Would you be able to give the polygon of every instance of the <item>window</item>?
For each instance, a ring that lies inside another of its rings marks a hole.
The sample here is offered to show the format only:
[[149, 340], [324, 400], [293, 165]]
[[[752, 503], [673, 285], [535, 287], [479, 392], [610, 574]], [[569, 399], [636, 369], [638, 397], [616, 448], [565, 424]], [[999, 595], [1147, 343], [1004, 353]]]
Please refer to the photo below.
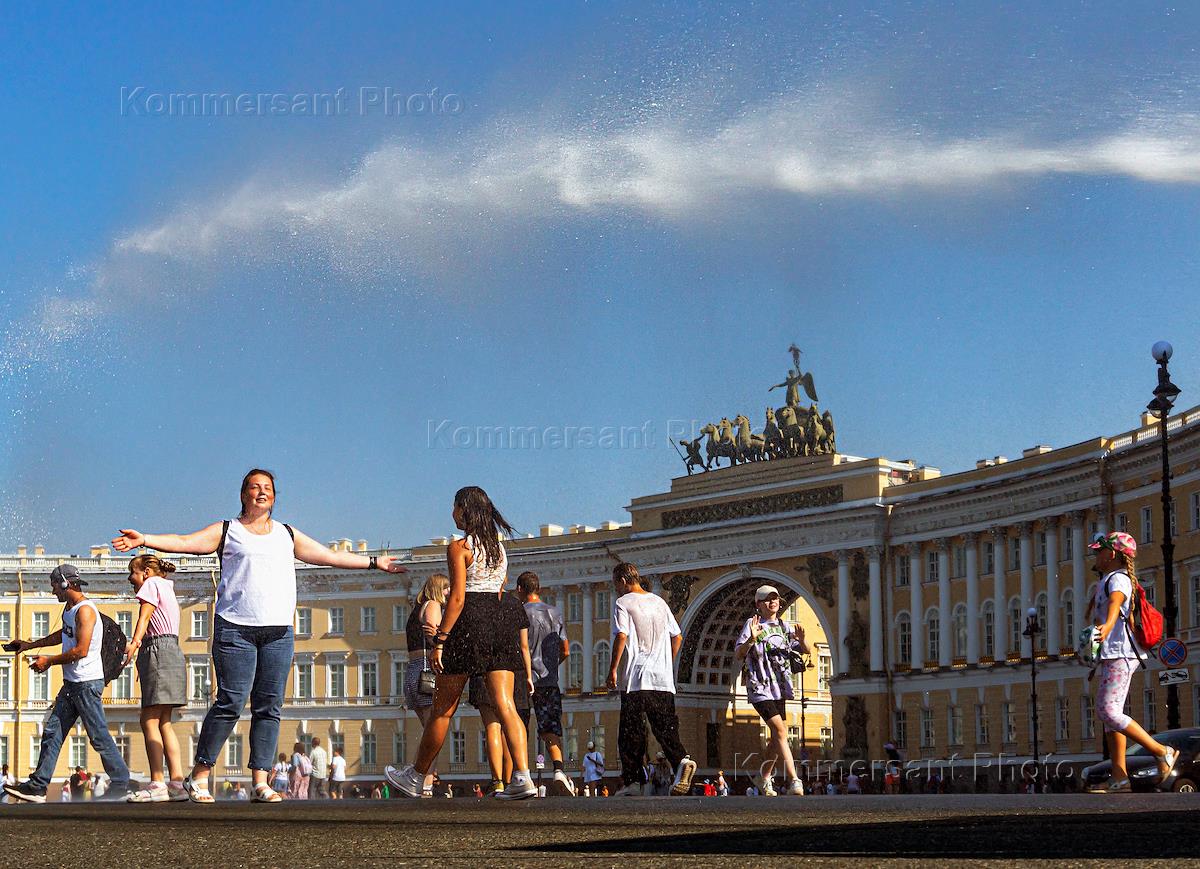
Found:
[[1169, 506], [1169, 523], [1172, 538], [1178, 536], [1177, 517], [1177, 511], [1174, 500]]
[[1039, 531], [1036, 538], [1037, 542], [1037, 554], [1035, 564], [1040, 566], [1047, 564], [1047, 535], [1045, 531]]
[[49, 632], [49, 612], [33, 612], [33, 638], [38, 639], [45, 637]]
[[910, 616], [906, 613], [901, 613], [897, 619], [897, 657], [900, 664], [906, 666], [912, 666], [912, 641]]
[[368, 732], [362, 734], [362, 740], [361, 755], [360, 759], [362, 767], [370, 768], [376, 766], [377, 762], [377, 735], [373, 732]]
[[1072, 589], [1066, 589], [1063, 594], [1060, 608], [1063, 628], [1062, 635], [1064, 647], [1074, 647], [1076, 631], [1074, 613], [1074, 598]]
[[906, 710], [900, 709], [893, 712], [894, 736], [897, 747], [902, 749], [906, 747], [908, 743], [907, 730], [907, 719]]
[[209, 633], [208, 627], [209, 627], [208, 613], [204, 610], [196, 610], [191, 612], [191, 635], [192, 639], [208, 639]]
[[602, 754], [606, 754], [606, 734], [604, 725], [596, 725], [591, 729], [590, 740], [594, 742], [596, 746], [596, 750]]
[[376, 660], [362, 660], [360, 663], [360, 685], [361, 687], [360, 696], [365, 697], [378, 697], [378, 665]]
[[1056, 740], [1063, 741], [1069, 739], [1070, 730], [1069, 721], [1069, 698], [1065, 697], [1059, 697], [1056, 701]]
[[899, 557], [897, 568], [897, 580], [896, 585], [900, 587], [906, 587], [910, 585], [910, 565], [908, 556], [902, 553]]
[[340, 635], [344, 634], [344, 607], [332, 607], [328, 610], [329, 622], [329, 634], [334, 635]]
[[302, 607], [296, 610], [296, 636], [305, 637], [311, 636], [312, 632], [312, 608]]
[[967, 635], [968, 631], [967, 618], [967, 612], [965, 604], [960, 604], [955, 607], [953, 615], [954, 641], [953, 655], [957, 658], [965, 658], [967, 654]]
[[0, 765], [8, 765], [10, 761], [9, 758], [9, 741], [7, 736], [0, 736]]
[[1200, 491], [1191, 493], [1190, 498], [1191, 530], [1200, 530]]
[[1002, 706], [1003, 741], [1007, 744], [1015, 744], [1016, 740], [1016, 714], [1013, 702], [1004, 702]]
[[36, 759], [40, 757], [41, 737], [38, 735], [32, 735], [30, 742], [30, 757]]
[[1065, 526], [1062, 530], [1062, 540], [1063, 542], [1061, 556], [1061, 561], [1068, 561], [1073, 558], [1074, 546], [1074, 528], [1071, 526]]
[[612, 609], [612, 596], [610, 591], [606, 590], [600, 590], [595, 593], [595, 611], [599, 619], [603, 620], [607, 620], [611, 619]]
[[344, 733], [339, 732], [331, 735], [330, 740], [330, 751], [337, 750], [344, 759], [345, 755], [345, 737]]
[[929, 550], [926, 555], [926, 567], [925, 582], [930, 583], [938, 582], [940, 578], [940, 563], [939, 552], [936, 550]]
[[4, 660], [0, 662], [0, 701], [7, 701], [11, 699], [11, 677], [12, 669], [10, 660]]
[[833, 732], [831, 727], [827, 726], [822, 726], [819, 731], [821, 748], [822, 752], [827, 755], [832, 750], [833, 740]]
[[0, 638], [7, 639], [11, 638], [11, 614], [8, 612], [0, 612]]
[[1022, 632], [1025, 619], [1018, 599], [1013, 597], [1009, 606], [1010, 634], [1009, 651], [1013, 653], [1019, 653], [1023, 650], [1022, 643]]
[[1127, 532], [1128, 526], [1127, 517], [1125, 513], [1119, 513], [1116, 518], [1116, 530], [1120, 532]]
[[1009, 563], [1007, 566], [1009, 571], [1015, 571], [1019, 570], [1021, 566], [1020, 549], [1020, 537], [1009, 538], [1010, 544], [1010, 552]]
[[938, 663], [939, 653], [940, 631], [940, 618], [937, 610], [931, 609], [926, 614], [927, 644], [925, 659], [927, 665], [932, 665]]
[[801, 738], [799, 726], [790, 726], [787, 728], [788, 734], [788, 743], [794, 757], [798, 765], [802, 757], [803, 746]]
[[829, 689], [829, 683], [832, 676], [832, 669], [831, 656], [827, 653], [819, 652], [817, 657], [818, 659], [818, 689], [828, 691]]
[[572, 643], [570, 646], [570, 654], [568, 660], [568, 688], [579, 689], [582, 687], [583, 679], [583, 651], [582, 646], [578, 643]]
[[989, 540], [984, 542], [983, 553], [984, 551], [984, 565], [983, 574], [994, 574], [995, 564], [995, 545], [993, 541]]
[[1156, 593], [1157, 587], [1156, 578], [1153, 572], [1148, 571], [1144, 574], [1138, 576], [1139, 584], [1141, 584], [1147, 600], [1152, 606], [1157, 606]]
[[481, 726], [478, 732], [478, 762], [481, 766], [487, 763], [487, 738], [486, 727]]
[[989, 725], [986, 704], [976, 704], [975, 710], [976, 714], [975, 726], [976, 734], [976, 741], [977, 745], [987, 745], [989, 742]]
[[602, 682], [607, 679], [611, 663], [611, 654], [610, 647], [607, 641], [602, 641], [597, 644], [595, 654], [595, 674], [597, 682]]
[[242, 767], [243, 747], [243, 736], [235, 733], [230, 735], [226, 743], [226, 755], [225, 764], [227, 767], [238, 768]]
[[405, 632], [410, 612], [410, 607], [406, 604], [393, 604], [392, 609], [392, 632], [398, 634]]
[[1155, 692], [1152, 688], [1148, 688], [1143, 691], [1144, 715], [1143, 721], [1145, 729], [1150, 733], [1154, 733], [1157, 729], [1157, 705], [1155, 699]]
[[132, 634], [132, 625], [133, 621], [131, 611], [117, 611], [115, 620], [118, 626], [124, 634], [129, 638]]
[[113, 692], [112, 697], [116, 700], [128, 700], [133, 698], [133, 683], [134, 667], [126, 667], [113, 682]]
[[70, 768], [80, 767], [87, 768], [88, 764], [87, 755], [88, 737], [84, 736], [77, 736], [73, 735], [70, 739], [69, 758], [69, 764]]
[[373, 606], [363, 606], [360, 612], [361, 616], [360, 628], [362, 633], [373, 633], [377, 631], [376, 620], [376, 608]]
[[1140, 543], [1148, 543], [1153, 542], [1153, 522], [1152, 507], [1148, 506], [1141, 507], [1141, 534]]
[[460, 730], [455, 730], [452, 734], [452, 749], [451, 762], [461, 764], [466, 763], [466, 752], [465, 745], [466, 741], [464, 732]]
[[36, 701], [49, 701], [49, 672], [37, 673], [30, 673], [30, 690], [31, 700]]
[[922, 707], [921, 712], [921, 723], [920, 746], [923, 748], [929, 748], [933, 746], [935, 741], [935, 736], [933, 714], [933, 710], [926, 707]]
[[995, 629], [994, 606], [993, 601], [989, 600], [984, 603], [982, 607], [983, 644], [982, 655], [988, 658], [993, 658], [995, 653]]
[[297, 661], [295, 665], [296, 670], [295, 675], [295, 699], [312, 699], [313, 695], [313, 663], [306, 661]]
[[1048, 601], [1046, 593], [1039, 593], [1036, 599], [1037, 617], [1042, 629], [1037, 636], [1037, 647], [1040, 652], [1046, 652], [1047, 648], [1047, 637]]
[[564, 728], [563, 750], [566, 762], [574, 762], [580, 758], [579, 749], [578, 731], [576, 727], [570, 726]]
[[114, 739], [117, 749], [127, 766], [131, 763], [131, 737], [126, 735], [115, 735]]
[[401, 697], [403, 693], [404, 678], [408, 662], [406, 659], [397, 656], [392, 658], [392, 686], [391, 695], [394, 697]]
[[[1200, 627], [1200, 571], [1190, 576], [1191, 585], [1192, 603], [1192, 627]], [[1200, 721], [1200, 717], [1195, 720]]]
[[1044, 716], [1041, 703], [1035, 707], [1030, 704], [1028, 708], [1029, 718], [1029, 724], [1028, 737], [1031, 747], [1033, 742], [1033, 732], [1035, 725], [1034, 717], [1036, 714], [1036, 725], [1039, 730], [1039, 734], [1044, 738], [1049, 735], [1043, 726]]
[[336, 662], [327, 664], [329, 684], [329, 694], [330, 698], [342, 699], [346, 696], [346, 666], [344, 662]]
[[954, 705], [949, 707], [949, 743], [952, 745], [963, 745], [963, 718], [961, 706]]
[[208, 661], [188, 661], [189, 683], [189, 699], [195, 701], [207, 701], [210, 695], [209, 666]]
[[966, 549], [964, 545], [956, 543], [953, 547], [953, 577], [960, 578], [966, 576]]
[[582, 621], [582, 597], [580, 592], [568, 592], [567, 597], [567, 622], [577, 623]]
[[393, 762], [397, 767], [401, 767], [406, 763], [407, 753], [407, 741], [402, 719], [398, 724], [399, 729], [393, 734]]

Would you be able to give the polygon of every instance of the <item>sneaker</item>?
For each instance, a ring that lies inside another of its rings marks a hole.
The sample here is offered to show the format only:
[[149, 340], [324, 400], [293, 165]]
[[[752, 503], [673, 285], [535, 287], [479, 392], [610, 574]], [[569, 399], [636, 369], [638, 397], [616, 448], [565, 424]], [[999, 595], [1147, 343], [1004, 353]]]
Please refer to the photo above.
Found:
[[505, 790], [505, 786], [502, 781], [494, 779], [491, 784], [488, 793], [491, 797], [496, 797]]
[[690, 792], [691, 788], [692, 779], [696, 771], [697, 765], [688, 755], [681, 759], [677, 769], [673, 785], [671, 791], [671, 795], [686, 795]]
[[576, 795], [575, 788], [573, 783], [563, 770], [555, 770], [553, 781], [562, 794], [573, 797]]
[[[130, 792], [126, 797], [126, 801], [132, 803], [144, 803], [167, 802], [171, 797], [168, 786], [162, 782], [152, 782], [147, 788]], [[188, 800], [187, 794], [183, 792], [183, 799]]]
[[616, 791], [612, 796], [619, 797], [638, 797], [643, 796], [643, 786], [638, 783], [629, 783]]
[[787, 791], [789, 795], [803, 796], [805, 793], [803, 782], [798, 778], [796, 778], [791, 780], [788, 786]]
[[385, 766], [385, 778], [401, 795], [412, 798], [420, 798], [424, 788], [424, 775], [419, 774], [411, 764], [406, 766], [401, 770], [391, 765]]
[[503, 800], [518, 800], [537, 796], [537, 787], [527, 774], [519, 776], [515, 774], [508, 787], [496, 793], [495, 798]]
[[755, 782], [761, 795], [767, 797], [775, 797], [779, 794], [775, 789], [773, 783], [773, 777], [769, 778], [760, 774], [756, 779]]
[[5, 793], [19, 801], [35, 803], [46, 803], [46, 791], [43, 789], [39, 790], [27, 781], [14, 785], [5, 785], [3, 789]]

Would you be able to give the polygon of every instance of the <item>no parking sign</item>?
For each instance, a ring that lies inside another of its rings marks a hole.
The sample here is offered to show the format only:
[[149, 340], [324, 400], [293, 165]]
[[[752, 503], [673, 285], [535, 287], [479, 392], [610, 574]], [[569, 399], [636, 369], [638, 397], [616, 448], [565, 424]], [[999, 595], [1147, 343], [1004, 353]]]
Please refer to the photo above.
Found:
[[1184, 664], [1187, 658], [1187, 649], [1185, 644], [1177, 638], [1167, 638], [1160, 644], [1158, 655], [1161, 662], [1168, 667], [1178, 667]]

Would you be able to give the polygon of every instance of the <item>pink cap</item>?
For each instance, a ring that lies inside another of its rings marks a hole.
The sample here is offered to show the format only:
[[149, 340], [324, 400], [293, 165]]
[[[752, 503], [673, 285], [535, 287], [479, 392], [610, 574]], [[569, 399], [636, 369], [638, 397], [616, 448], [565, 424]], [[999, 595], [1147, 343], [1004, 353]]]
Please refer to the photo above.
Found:
[[1135, 539], [1129, 534], [1122, 532], [1112, 532], [1106, 535], [1098, 535], [1094, 542], [1089, 545], [1088, 549], [1097, 550], [1103, 548], [1107, 548], [1117, 552], [1122, 552], [1132, 556], [1136, 556], [1137, 546]]

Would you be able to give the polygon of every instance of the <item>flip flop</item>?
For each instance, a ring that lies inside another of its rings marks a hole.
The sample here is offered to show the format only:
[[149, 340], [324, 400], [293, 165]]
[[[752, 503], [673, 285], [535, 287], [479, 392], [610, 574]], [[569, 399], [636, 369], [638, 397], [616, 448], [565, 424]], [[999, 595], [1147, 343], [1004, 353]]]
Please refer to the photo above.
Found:
[[273, 803], [282, 802], [283, 798], [266, 783], [262, 783], [254, 787], [254, 795], [252, 799], [253, 802]]
[[189, 798], [192, 802], [209, 804], [214, 802], [214, 799], [208, 788], [207, 779], [202, 783], [195, 782], [190, 775], [183, 780], [183, 787]]

